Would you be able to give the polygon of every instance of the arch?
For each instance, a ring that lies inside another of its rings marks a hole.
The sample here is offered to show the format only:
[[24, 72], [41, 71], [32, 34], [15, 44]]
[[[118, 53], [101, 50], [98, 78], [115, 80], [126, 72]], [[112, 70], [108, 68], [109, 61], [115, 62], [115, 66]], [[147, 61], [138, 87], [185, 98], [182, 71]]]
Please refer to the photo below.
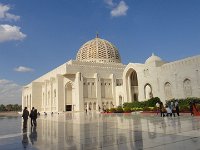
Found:
[[66, 111], [72, 111], [72, 84], [73, 83], [70, 82], [66, 83], [65, 88], [65, 107]]
[[90, 102], [89, 105], [89, 110], [92, 110], [92, 102]]
[[106, 102], [106, 109], [109, 109], [109, 102]]
[[185, 97], [191, 97], [192, 95], [192, 91], [191, 80], [187, 78], [183, 81], [183, 85], [184, 93]]
[[122, 103], [122, 97], [123, 96], [119, 95], [119, 106], [122, 106], [123, 101]]
[[166, 100], [169, 100], [173, 98], [171, 84], [168, 82], [167, 81], [164, 85], [164, 88]]
[[110, 108], [114, 108], [114, 105], [112, 101], [110, 103]]
[[145, 83], [144, 90], [144, 95], [146, 100], [151, 99], [153, 96], [152, 92], [152, 88], [151, 84], [147, 83], [146, 85]]
[[53, 104], [57, 103], [56, 102], [56, 98], [57, 94], [56, 93], [56, 89], [54, 89], [54, 93]]
[[96, 102], [94, 102], [93, 105], [93, 110], [96, 110]]
[[126, 73], [125, 77], [126, 83], [126, 89], [129, 101], [138, 101], [138, 94], [139, 96], [138, 89], [138, 82], [137, 73], [133, 68], [129, 68], [129, 69]]

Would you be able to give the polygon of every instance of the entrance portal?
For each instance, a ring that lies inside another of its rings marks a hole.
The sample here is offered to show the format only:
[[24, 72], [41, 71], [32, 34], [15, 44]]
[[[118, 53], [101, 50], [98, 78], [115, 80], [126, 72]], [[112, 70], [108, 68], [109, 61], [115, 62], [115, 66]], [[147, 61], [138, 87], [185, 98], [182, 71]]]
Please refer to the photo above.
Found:
[[72, 105], [66, 105], [66, 111], [72, 111]]
[[138, 90], [138, 80], [136, 71], [132, 68], [131, 68], [127, 71], [126, 78], [126, 83], [127, 87], [126, 85], [128, 97], [129, 101], [133, 102], [134, 101], [138, 101], [138, 93], [139, 95]]
[[65, 87], [65, 101], [66, 111], [72, 111], [72, 84], [71, 83], [67, 83]]

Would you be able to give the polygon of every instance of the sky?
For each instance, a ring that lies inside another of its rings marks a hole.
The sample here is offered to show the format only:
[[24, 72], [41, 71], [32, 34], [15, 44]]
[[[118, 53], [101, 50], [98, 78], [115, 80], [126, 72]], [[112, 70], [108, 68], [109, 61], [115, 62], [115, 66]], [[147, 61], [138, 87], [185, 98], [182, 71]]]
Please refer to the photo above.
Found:
[[168, 62], [173, 61], [200, 54], [200, 0], [16, 0], [1, 0], [0, 3], [0, 104], [8, 104], [21, 103], [21, 90], [23, 86], [58, 66], [70, 60], [76, 58], [76, 54], [81, 46], [86, 42], [95, 38], [97, 31], [100, 38], [108, 40], [118, 48], [121, 58], [123, 64], [134, 63], [144, 63], [147, 58], [153, 53]]

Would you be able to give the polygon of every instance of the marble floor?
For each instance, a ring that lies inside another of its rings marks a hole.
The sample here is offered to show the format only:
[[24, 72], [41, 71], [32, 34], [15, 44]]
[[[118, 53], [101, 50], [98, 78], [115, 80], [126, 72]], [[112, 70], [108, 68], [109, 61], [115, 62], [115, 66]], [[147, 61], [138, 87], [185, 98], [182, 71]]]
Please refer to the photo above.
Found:
[[79, 112], [74, 113], [70, 113], [56, 114], [44, 116], [40, 116], [37, 120], [37, 127], [31, 127], [29, 122], [27, 130], [22, 129], [22, 117], [0, 117], [0, 150], [19, 150], [23, 149], [44, 150], [60, 150], [64, 149], [69, 150], [138, 150], [144, 149], [151, 150], [191, 150], [200, 149], [200, 117], [192, 117], [188, 115], [182, 115], [179, 117], [169, 117], [162, 118], [156, 115], [132, 114], [100, 114], [95, 112], [86, 114]]

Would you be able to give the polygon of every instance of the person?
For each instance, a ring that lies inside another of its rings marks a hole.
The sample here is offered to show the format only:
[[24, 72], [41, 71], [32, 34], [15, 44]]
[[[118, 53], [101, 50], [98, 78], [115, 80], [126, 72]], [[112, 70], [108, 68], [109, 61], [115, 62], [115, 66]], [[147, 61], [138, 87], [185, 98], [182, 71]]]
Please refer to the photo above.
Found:
[[33, 121], [35, 128], [37, 125], [37, 109], [34, 109], [33, 116]]
[[167, 112], [166, 116], [168, 117], [169, 115], [172, 116], [172, 111], [168, 105], [166, 107], [166, 112]]
[[175, 110], [176, 112], [175, 108], [174, 103], [175, 102], [171, 101], [170, 106], [170, 108], [172, 111], [173, 116], [175, 117]]
[[165, 114], [165, 109], [163, 104], [164, 103], [160, 102], [160, 111], [161, 117], [164, 117], [165, 116], [164, 112]]
[[157, 110], [157, 114], [158, 116], [159, 110], [160, 105], [158, 101], [156, 104], [156, 110], [157, 108], [156, 112]]
[[99, 111], [100, 112], [101, 111], [101, 107], [99, 106], [98, 105]]
[[191, 100], [189, 103], [191, 116], [193, 116], [193, 102]]
[[22, 116], [24, 121], [23, 124], [23, 129], [26, 129], [27, 127], [27, 123], [29, 115], [29, 110], [28, 112], [27, 107], [25, 107], [23, 111], [23, 112]]
[[85, 111], [87, 115], [87, 107], [85, 110]]
[[33, 126], [34, 116], [34, 107], [32, 107], [32, 109], [30, 113], [31, 122], [31, 126]]
[[193, 104], [193, 115], [196, 116], [200, 116], [200, 113], [197, 108], [195, 102]]
[[180, 116], [179, 111], [179, 104], [177, 99], [175, 102], [175, 107], [177, 115], [178, 116]]

